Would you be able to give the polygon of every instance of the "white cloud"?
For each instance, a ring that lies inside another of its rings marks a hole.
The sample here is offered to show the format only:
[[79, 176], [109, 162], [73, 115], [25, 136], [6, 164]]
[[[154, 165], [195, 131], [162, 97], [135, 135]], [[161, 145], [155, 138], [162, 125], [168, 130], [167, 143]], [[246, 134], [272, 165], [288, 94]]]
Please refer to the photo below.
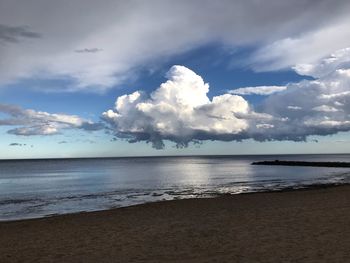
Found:
[[287, 85], [287, 91], [268, 96], [258, 110], [276, 117], [287, 117], [288, 121], [284, 123], [275, 124], [275, 131], [274, 138], [281, 139], [304, 140], [309, 135], [323, 135], [334, 134], [340, 131], [346, 131], [350, 130], [349, 120], [350, 112], [350, 94], [348, 90], [350, 85], [350, 74], [348, 74], [350, 67], [350, 58], [345, 50], [341, 50], [328, 57], [324, 58], [313, 64], [309, 64], [308, 70], [304, 70], [304, 74], [309, 74], [317, 79], [314, 80], [305, 80], [298, 83], [292, 83]]
[[350, 71], [342, 68], [350, 66], [350, 48], [345, 48], [340, 50], [339, 50], [329, 56], [316, 61], [314, 63], [304, 64], [298, 64], [294, 67], [293, 67], [298, 74], [303, 75], [311, 76], [317, 78], [324, 76], [333, 72], [337, 70], [341, 73], [346, 74], [350, 74]]
[[255, 110], [242, 96], [227, 94], [208, 98], [209, 85], [204, 82], [202, 78], [186, 67], [180, 66], [173, 66], [167, 75], [168, 81], [164, 83], [149, 96], [140, 92], [122, 96], [117, 99], [115, 109], [105, 112], [103, 117], [110, 125], [116, 136], [127, 138], [130, 142], [143, 141], [152, 142], [154, 147], [159, 148], [164, 147], [163, 140], [169, 140], [174, 142], [179, 146], [186, 146], [190, 141], [207, 140], [239, 140], [251, 138], [259, 141], [272, 140], [282, 140], [305, 141], [309, 135], [325, 135], [334, 134], [341, 131], [350, 131], [350, 96], [348, 96], [348, 90], [350, 83], [350, 74], [344, 74], [349, 70], [350, 65], [342, 63], [335, 66], [333, 71], [323, 76], [313, 80], [304, 80], [297, 83], [290, 83], [281, 91], [267, 96], [260, 105], [256, 105]]
[[[350, 17], [348, 16], [349, 6], [344, 9], [345, 15], [334, 17], [334, 20], [328, 23], [324, 23], [318, 28], [314, 30], [301, 30], [297, 36], [289, 36], [268, 44], [259, 48], [259, 50], [253, 54], [249, 62], [256, 71], [270, 71], [283, 69], [293, 67], [299, 74], [319, 77], [328, 71], [331, 72], [335, 69], [329, 68], [328, 61], [333, 65], [336, 63], [333, 62], [342, 63], [341, 59], [336, 58], [339, 54], [342, 58], [345, 53], [349, 54], [349, 49], [345, 49], [350, 46], [350, 27], [348, 26], [350, 22]], [[331, 54], [335, 50], [340, 50], [322, 63], [318, 63], [320, 59]], [[316, 63], [317, 68], [314, 67]]]
[[258, 86], [254, 87], [248, 87], [240, 88], [229, 91], [230, 94], [245, 95], [254, 95], [252, 94], [259, 95], [270, 95], [274, 93], [283, 91], [287, 88], [284, 86]]
[[[151, 142], [156, 149], [164, 147], [163, 139], [175, 142], [178, 147], [186, 146], [191, 142], [206, 140], [220, 140], [225, 141], [246, 139], [251, 138], [259, 141], [272, 140], [289, 140], [300, 141], [305, 140], [310, 135], [325, 135], [334, 134], [341, 131], [350, 131], [350, 94], [348, 89], [350, 85], [350, 63], [346, 52], [336, 52], [335, 54], [344, 54], [344, 58], [338, 55], [336, 59], [328, 60], [326, 74], [314, 75], [313, 71], [308, 72], [316, 78], [288, 84], [279, 91], [266, 96], [259, 105], [251, 106], [242, 96], [231, 94], [224, 94], [208, 98], [209, 86], [203, 78], [184, 66], [173, 66], [166, 75], [168, 80], [162, 84], [149, 95], [139, 91], [118, 97], [114, 108], [103, 113], [103, 118], [108, 124], [108, 129], [114, 136], [125, 138], [131, 142], [144, 141]], [[90, 122], [74, 115], [56, 114], [20, 108], [16, 106], [0, 104], [0, 125], [12, 127], [7, 133], [18, 135], [50, 135], [60, 133], [66, 129], [72, 129], [95, 130], [104, 128], [102, 124]], [[257, 91], [266, 93], [276, 89], [276, 86], [268, 87], [250, 87], [244, 90], [246, 94]], [[320, 66], [316, 64], [310, 64], [310, 68], [316, 69]], [[324, 59], [318, 63], [324, 64]]]
[[336, 108], [328, 105], [319, 105], [321, 106], [317, 106], [313, 108], [312, 109], [312, 110], [322, 112], [335, 112], [340, 111]]
[[288, 107], [287, 105], [287, 109], [296, 110], [301, 110], [302, 108], [298, 106], [289, 105]]
[[304, 122], [305, 125], [307, 126], [311, 126], [317, 128], [327, 128], [329, 129], [338, 128], [349, 130], [350, 126], [350, 121], [345, 121], [329, 120], [325, 119], [327, 120], [319, 120], [321, 121], [313, 120], [309, 120]]
[[255, 126], [259, 129], [269, 129], [274, 128], [274, 125], [270, 124], [258, 124]]
[[[350, 91], [343, 91], [345, 92], [341, 92], [332, 94], [322, 94], [318, 97], [322, 99], [327, 99], [340, 98], [345, 96], [349, 96], [350, 95]], [[342, 104], [338, 102], [335, 102], [339, 104], [338, 105]]]
[[109, 110], [103, 114], [105, 120], [111, 124], [117, 136], [122, 137], [129, 137], [130, 141], [146, 140], [152, 143], [155, 148], [163, 148], [163, 140], [166, 139], [176, 142], [178, 146], [186, 146], [190, 141], [214, 138], [234, 137], [248, 129], [249, 125], [247, 120], [236, 116], [240, 114], [249, 114], [251, 111], [247, 102], [242, 97], [229, 94], [214, 97], [211, 101], [207, 96], [209, 89], [209, 85], [203, 81], [203, 79], [191, 70], [183, 66], [173, 66], [170, 70], [167, 75], [168, 80], [152, 93], [149, 98], [142, 96], [140, 92], [136, 92], [132, 94], [119, 97], [116, 101], [116, 106], [114, 110]]
[[52, 135], [60, 133], [63, 129], [82, 129], [88, 131], [98, 130], [103, 128], [103, 125], [100, 123], [94, 123], [90, 121], [81, 118], [75, 115], [57, 114], [52, 114], [45, 112], [40, 111], [36, 111], [29, 109], [23, 109], [17, 106], [4, 104], [0, 104], [0, 113], [5, 116], [0, 119], [0, 126], [16, 126], [8, 131], [9, 134], [28, 136], [37, 135]]
[[348, 13], [350, 3], [346, 0], [324, 1], [302, 0], [297, 3], [290, 1], [267, 0], [263, 3], [254, 0], [190, 1], [152, 0], [151, 2], [139, 0], [122, 1], [106, 0], [97, 1], [91, 0], [57, 1], [38, 0], [26, 1], [2, 0], [0, 12], [0, 38], [3, 42], [0, 46], [0, 85], [16, 81], [23, 78], [48, 79], [71, 79], [70, 86], [56, 88], [62, 90], [77, 90], [100, 91], [113, 87], [134, 76], [134, 72], [137, 68], [164, 60], [170, 57], [213, 42], [232, 47], [247, 45], [261, 45], [261, 51], [254, 56], [255, 64], [250, 66], [258, 68], [260, 63], [266, 63], [273, 68], [281, 68], [300, 63], [307, 63], [322, 56], [329, 51], [350, 45]]

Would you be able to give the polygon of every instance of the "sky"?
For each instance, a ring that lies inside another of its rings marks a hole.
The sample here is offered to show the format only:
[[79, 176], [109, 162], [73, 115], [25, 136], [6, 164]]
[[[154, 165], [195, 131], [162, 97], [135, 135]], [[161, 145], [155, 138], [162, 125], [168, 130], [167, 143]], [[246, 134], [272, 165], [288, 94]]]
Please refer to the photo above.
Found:
[[298, 1], [260, 0], [222, 0], [218, 1], [200, 0], [138, 0], [122, 1], [64, 0], [60, 1], [36, 0], [0, 0], [0, 158], [51, 158], [160, 155], [337, 153], [349, 153], [350, 142], [350, 2], [345, 0], [302, 0]]

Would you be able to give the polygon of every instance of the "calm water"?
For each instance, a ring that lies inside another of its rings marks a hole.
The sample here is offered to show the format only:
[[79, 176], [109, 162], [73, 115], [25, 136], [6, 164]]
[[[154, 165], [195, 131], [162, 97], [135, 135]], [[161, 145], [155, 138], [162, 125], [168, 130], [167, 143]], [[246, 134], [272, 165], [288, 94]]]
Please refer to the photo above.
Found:
[[338, 168], [291, 167], [275, 166], [253, 166], [249, 164], [253, 161], [274, 159], [285, 160], [330, 161], [350, 161], [350, 155], [286, 155], [282, 156], [241, 156], [209, 157], [160, 157], [138, 158], [88, 159], [0, 161], [0, 220], [8, 220], [39, 217], [57, 214], [99, 210], [161, 200], [169, 200], [179, 198], [189, 198], [213, 196], [225, 193], [236, 194], [240, 193], [281, 189], [288, 187], [304, 187], [314, 184], [345, 183], [350, 182], [350, 169]]

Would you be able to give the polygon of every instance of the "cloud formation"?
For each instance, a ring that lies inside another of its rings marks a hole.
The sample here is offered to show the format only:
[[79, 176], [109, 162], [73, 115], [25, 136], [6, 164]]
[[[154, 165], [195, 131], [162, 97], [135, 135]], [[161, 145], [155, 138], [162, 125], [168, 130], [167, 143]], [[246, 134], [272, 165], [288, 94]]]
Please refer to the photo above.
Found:
[[[350, 2], [345, 0], [325, 1], [301, 0], [297, 2], [273, 0], [260, 1], [250, 0], [224, 0], [220, 1], [198, 0], [153, 0], [151, 5], [148, 1], [137, 0], [123, 1], [106, 0], [98, 1], [90, 0], [60, 1], [49, 1], [43, 0], [21, 1], [3, 0], [1, 4], [0, 15], [3, 26], [0, 30], [0, 39], [8, 41], [18, 41], [17, 45], [0, 45], [0, 84], [10, 83], [25, 78], [66, 79], [71, 82], [69, 90], [102, 91], [120, 84], [131, 76], [136, 69], [214, 42], [234, 49], [244, 45], [259, 46], [259, 49], [246, 63], [257, 70], [270, 70], [288, 67], [292, 65], [311, 62], [337, 49], [350, 46], [350, 32], [348, 11], [350, 7]], [[39, 36], [36, 32], [40, 32], [42, 37], [33, 41], [20, 41], [25, 39]], [[81, 48], [83, 47], [99, 47], [104, 52], [95, 52], [95, 48]], [[93, 53], [93, 56], [83, 55], [81, 53]], [[31, 30], [20, 26], [29, 25]]]
[[245, 95], [270, 95], [274, 93], [279, 92], [286, 90], [287, 87], [285, 86], [258, 86], [254, 87], [248, 87], [240, 88], [229, 91], [230, 94]]
[[[348, 55], [348, 49], [342, 49], [313, 63], [294, 66], [296, 70], [313, 77], [314, 79], [291, 83], [283, 87], [267, 86], [241, 88], [232, 92], [208, 98], [209, 84], [204, 81], [202, 77], [186, 67], [177, 65], [172, 67], [166, 75], [167, 81], [162, 84], [149, 95], [140, 91], [118, 97], [114, 108], [104, 112], [102, 117], [105, 124], [88, 121], [75, 115], [55, 114], [27, 109], [12, 105], [0, 104], [0, 126], [12, 126], [7, 132], [10, 134], [27, 136], [36, 135], [51, 135], [60, 133], [66, 129], [79, 129], [87, 131], [99, 130], [105, 128], [114, 136], [126, 139], [130, 142], [146, 141], [152, 143], [154, 148], [160, 149], [164, 148], [164, 140], [174, 141], [177, 147], [186, 147], [191, 142], [200, 142], [206, 140], [217, 140], [226, 141], [252, 139], [259, 141], [276, 140], [305, 141], [309, 135], [328, 135], [343, 131], [350, 131], [350, 59]], [[251, 105], [243, 96], [251, 94], [266, 95], [259, 105]]]
[[28, 26], [11, 26], [0, 24], [0, 43], [18, 43], [20, 40], [28, 38], [40, 38], [41, 36], [39, 33], [33, 32], [30, 30]]
[[339, 51], [312, 64], [295, 66], [296, 70], [300, 72], [302, 68], [303, 74], [311, 76], [315, 78], [314, 80], [305, 80], [298, 83], [292, 83], [287, 85], [287, 90], [267, 97], [257, 109], [278, 118], [289, 118], [283, 123], [272, 123], [275, 127], [273, 133], [268, 135], [271, 139], [288, 140], [305, 140], [308, 135], [325, 135], [334, 134], [341, 131], [350, 131], [350, 94], [349, 90], [350, 84], [350, 58], [348, 55], [348, 49]]
[[[227, 94], [208, 98], [209, 84], [191, 70], [183, 66], [173, 66], [167, 74], [168, 80], [148, 96], [139, 91], [117, 98], [114, 109], [106, 111], [103, 115], [104, 120], [108, 122], [116, 137], [125, 138], [131, 142], [144, 141], [151, 142], [154, 148], [160, 149], [164, 147], [163, 139], [175, 142], [178, 147], [187, 146], [189, 142], [208, 140], [219, 140], [226, 141], [247, 139], [251, 138], [258, 141], [279, 140], [305, 141], [309, 135], [328, 135], [350, 130], [350, 94], [348, 90], [350, 83], [350, 65], [346, 58], [339, 58], [327, 60], [327, 67], [334, 69], [314, 80], [305, 80], [277, 88], [278, 92], [274, 93], [276, 86], [241, 89], [240, 93], [247, 95], [254, 93], [258, 94], [271, 93], [262, 102], [254, 108], [242, 96]], [[320, 66], [316, 64], [309, 67], [315, 69]], [[345, 63], [337, 63], [342, 59]], [[342, 53], [347, 56], [346, 52]]]
[[14, 105], [0, 104], [0, 113], [5, 116], [0, 119], [0, 126], [13, 126], [15, 127], [7, 131], [7, 133], [17, 135], [27, 136], [36, 135], [50, 135], [59, 134], [62, 130], [67, 129], [80, 129], [88, 131], [101, 130], [104, 126], [100, 123], [94, 123], [90, 121], [85, 120], [75, 115], [57, 114], [52, 114], [45, 112], [40, 111], [36, 111], [29, 109], [23, 109], [19, 107]]
[[10, 143], [9, 146], [26, 146], [26, 144], [18, 143]]
[[[327, 56], [335, 50], [340, 50], [329, 60], [337, 60], [337, 56], [344, 58], [342, 52], [350, 52], [343, 48], [350, 47], [350, 27], [349, 29], [350, 18], [348, 15], [350, 8], [349, 6], [345, 6], [343, 11], [347, 13], [347, 15], [343, 16], [341, 15], [333, 17], [334, 19], [328, 23], [320, 23], [320, 27], [313, 30], [302, 30], [298, 35], [285, 37], [262, 46], [255, 52], [251, 56], [248, 60], [248, 64], [257, 71], [273, 71], [292, 67], [298, 65], [295, 69], [299, 73], [310, 76], [308, 65], [317, 63], [319, 59]], [[318, 65], [318, 69], [322, 68], [328, 63], [326, 60], [324, 65], [320, 64]], [[337, 64], [332, 62], [332, 65]]]
[[101, 50], [103, 49], [95, 48], [84, 48], [82, 49], [78, 49], [74, 51], [77, 53], [95, 53], [103, 51]]
[[337, 70], [347, 69], [350, 68], [350, 48], [344, 48], [337, 51], [328, 56], [322, 58], [313, 62], [314, 63], [309, 63], [299, 64], [293, 67], [296, 72], [301, 75], [311, 76], [315, 78], [320, 78], [332, 73]]
[[117, 99], [114, 110], [109, 110], [103, 114], [103, 118], [109, 123], [114, 130], [116, 136], [120, 137], [129, 138], [129, 142], [134, 142], [144, 140], [152, 143], [153, 147], [159, 149], [164, 147], [163, 140], [170, 140], [175, 142], [178, 147], [187, 146], [190, 141], [208, 139], [219, 139], [226, 136], [230, 137], [234, 137], [247, 129], [249, 125], [247, 121], [239, 116], [249, 116], [250, 112], [249, 106], [246, 100], [239, 96], [229, 94], [225, 94], [221, 96], [215, 96], [211, 101], [207, 96], [209, 89], [209, 85], [203, 81], [203, 79], [191, 70], [183, 66], [173, 66], [167, 74], [168, 81], [164, 83], [148, 97], [140, 92], [135, 92], [129, 95], [123, 95]]

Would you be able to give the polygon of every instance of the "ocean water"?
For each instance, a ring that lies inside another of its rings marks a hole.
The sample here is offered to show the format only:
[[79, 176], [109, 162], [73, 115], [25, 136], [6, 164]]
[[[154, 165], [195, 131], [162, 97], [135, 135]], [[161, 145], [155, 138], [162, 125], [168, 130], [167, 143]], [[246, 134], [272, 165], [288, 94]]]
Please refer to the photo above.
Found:
[[26, 160], [7, 160], [0, 161], [0, 220], [11, 220], [42, 217], [58, 214], [100, 210], [149, 202], [185, 198], [195, 198], [215, 196], [222, 194], [232, 194], [306, 187], [316, 184], [342, 184], [350, 182], [350, 168], [297, 167], [279, 166], [253, 166], [250, 162], [262, 160], [276, 160], [331, 161], [350, 161], [350, 155], [267, 155], [265, 156], [216, 156], [117, 158], [85, 159]]

